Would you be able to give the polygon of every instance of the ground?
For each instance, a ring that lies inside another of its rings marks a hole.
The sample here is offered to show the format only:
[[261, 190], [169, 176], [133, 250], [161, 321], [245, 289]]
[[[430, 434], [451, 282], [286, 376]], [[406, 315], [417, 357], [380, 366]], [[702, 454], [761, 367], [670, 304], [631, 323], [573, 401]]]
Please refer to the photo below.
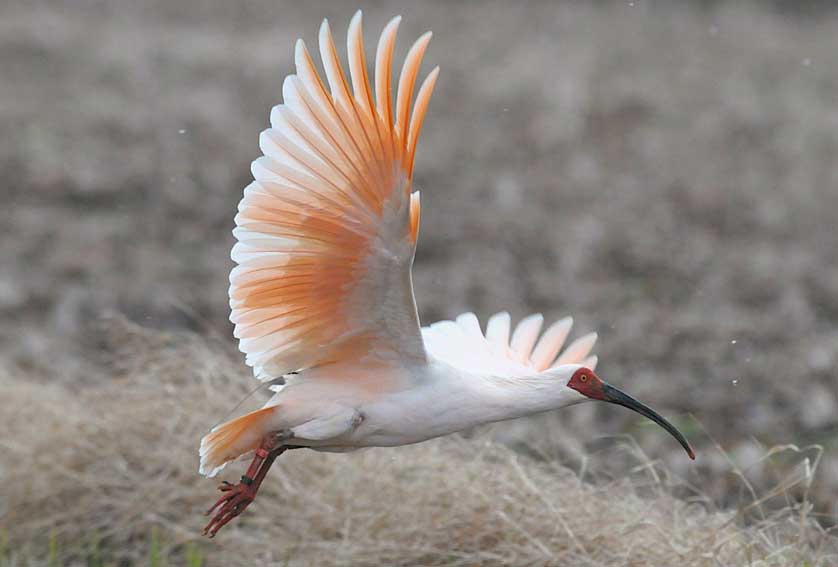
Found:
[[[473, 310], [482, 318], [505, 308], [517, 318], [539, 310], [549, 319], [573, 314], [577, 333], [598, 330], [599, 374], [675, 420], [697, 447], [698, 460], [692, 464], [666, 435], [619, 408], [588, 405], [475, 433], [503, 441], [530, 458], [541, 455], [579, 471], [594, 452], [598, 468], [616, 475], [633, 460], [612, 436], [630, 434], [646, 454], [686, 485], [721, 507], [742, 505], [742, 474], [761, 493], [806, 466], [800, 455], [762, 461], [770, 446], [819, 446], [824, 451], [808, 493], [826, 526], [834, 524], [838, 469], [838, 252], [834, 228], [838, 204], [838, 68], [833, 63], [838, 37], [838, 14], [815, 2], [803, 13], [791, 13], [780, 3], [706, 2], [446, 3], [361, 2], [369, 53], [385, 20], [401, 12], [400, 52], [426, 28], [435, 31], [424, 68], [442, 67], [419, 146], [415, 176], [424, 200], [414, 282], [423, 323]], [[151, 330], [197, 333], [232, 365], [228, 374], [246, 382], [248, 370], [234, 356], [226, 298], [232, 218], [272, 105], [280, 101], [282, 78], [292, 70], [293, 40], [302, 36], [313, 49], [320, 19], [327, 16], [340, 38], [356, 5], [348, 3], [281, 3], [259, 0], [240, 6], [196, 0], [57, 4], [14, 0], [0, 6], [0, 200], [0, 362], [8, 379], [81, 397], [111, 386], [116, 354], [101, 321], [118, 313]], [[207, 427], [223, 416], [216, 411], [190, 418]], [[235, 394], [226, 393], [218, 407], [234, 407]], [[0, 529], [10, 520], [0, 504]], [[2, 456], [0, 476], [13, 469]], [[803, 482], [790, 495], [803, 498]]]

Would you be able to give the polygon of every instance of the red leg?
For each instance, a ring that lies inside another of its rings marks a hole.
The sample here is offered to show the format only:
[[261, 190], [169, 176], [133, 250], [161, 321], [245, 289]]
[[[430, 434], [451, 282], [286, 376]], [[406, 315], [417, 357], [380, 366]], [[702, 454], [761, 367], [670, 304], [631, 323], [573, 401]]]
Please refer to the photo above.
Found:
[[234, 518], [242, 513], [255, 498], [257, 492], [268, 471], [276, 458], [289, 447], [281, 446], [277, 447], [277, 435], [271, 434], [263, 440], [246, 472], [239, 483], [234, 485], [225, 481], [219, 486], [219, 490], [225, 493], [204, 515], [209, 515], [218, 508], [218, 510], [203, 530], [203, 534], [213, 538], [220, 529]]

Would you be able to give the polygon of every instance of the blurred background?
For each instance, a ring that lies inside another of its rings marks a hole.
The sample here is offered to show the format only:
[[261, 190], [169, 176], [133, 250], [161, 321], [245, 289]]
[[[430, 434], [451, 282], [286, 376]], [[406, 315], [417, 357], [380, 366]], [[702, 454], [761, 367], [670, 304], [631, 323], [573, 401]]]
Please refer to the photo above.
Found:
[[[234, 351], [226, 294], [233, 217], [272, 106], [280, 101], [282, 79], [292, 71], [293, 41], [299, 36], [314, 46], [320, 20], [328, 16], [342, 45], [349, 17], [361, 6], [369, 55], [386, 20], [402, 13], [399, 54], [427, 28], [435, 31], [424, 68], [442, 67], [419, 146], [415, 176], [424, 204], [414, 279], [421, 319], [425, 324], [470, 310], [484, 318], [506, 309], [516, 318], [541, 311], [549, 321], [572, 313], [578, 333], [598, 330], [599, 374], [671, 417], [698, 447], [699, 459], [690, 464], [673, 441], [624, 410], [590, 404], [492, 429], [511, 444], [536, 444], [571, 465], [618, 441], [602, 435], [631, 434], [647, 454], [720, 503], [736, 503], [741, 484], [730, 471], [730, 458], [756, 485], [774, 474], [759, 459], [775, 444], [820, 445], [825, 452], [812, 490], [817, 512], [838, 515], [838, 266], [838, 11], [831, 2], [671, 2], [644, 0], [605, 2], [246, 2], [127, 0], [55, 2], [4, 0], [0, 16], [0, 363], [18, 376], [94, 389], [103, 378], [101, 359], [112, 355], [95, 330], [104, 315], [118, 313], [144, 327], [209, 334], [216, 349]], [[617, 453], [605, 465], [621, 466]]]

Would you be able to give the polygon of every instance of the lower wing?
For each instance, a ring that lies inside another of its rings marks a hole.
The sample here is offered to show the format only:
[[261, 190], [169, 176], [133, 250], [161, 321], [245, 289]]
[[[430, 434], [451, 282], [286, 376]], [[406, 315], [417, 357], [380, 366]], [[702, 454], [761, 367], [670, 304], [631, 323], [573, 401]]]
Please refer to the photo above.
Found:
[[542, 372], [550, 368], [565, 364], [581, 364], [594, 370], [598, 356], [590, 354], [597, 339], [597, 333], [589, 333], [575, 340], [562, 350], [573, 323], [572, 318], [566, 317], [552, 324], [542, 334], [543, 316], [536, 314], [524, 317], [512, 331], [510, 315], [505, 311], [492, 316], [489, 320], [484, 334], [474, 313], [465, 313], [457, 317], [455, 321], [440, 321], [422, 329], [422, 335], [426, 351], [432, 356], [458, 368], [469, 371], [506, 376], [524, 376]]

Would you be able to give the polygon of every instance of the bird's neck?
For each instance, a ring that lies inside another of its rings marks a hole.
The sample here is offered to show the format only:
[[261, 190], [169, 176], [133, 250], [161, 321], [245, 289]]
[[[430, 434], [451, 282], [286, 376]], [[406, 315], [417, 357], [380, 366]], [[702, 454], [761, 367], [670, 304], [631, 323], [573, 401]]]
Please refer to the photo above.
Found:
[[579, 395], [562, 383], [561, 379], [547, 374], [541, 374], [525, 377], [503, 377], [487, 375], [477, 377], [474, 381], [475, 402], [487, 422], [507, 420], [552, 410], [583, 401]]

